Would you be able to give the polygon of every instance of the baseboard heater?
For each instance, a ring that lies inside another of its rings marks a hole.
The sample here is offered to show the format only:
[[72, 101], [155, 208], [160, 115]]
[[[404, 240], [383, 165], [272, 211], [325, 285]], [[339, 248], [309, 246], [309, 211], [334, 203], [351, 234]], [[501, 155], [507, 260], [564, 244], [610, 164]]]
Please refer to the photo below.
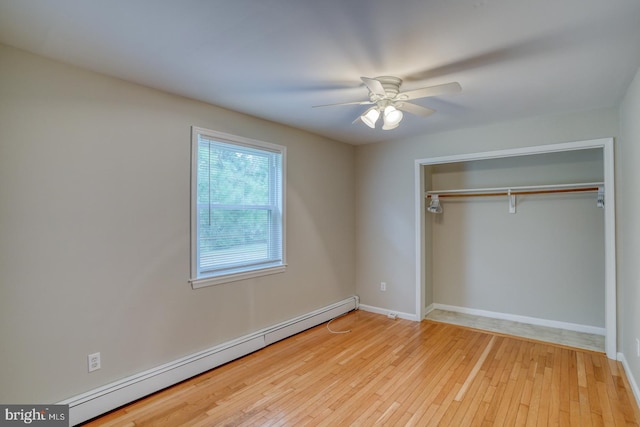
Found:
[[355, 296], [262, 330], [216, 346], [208, 349], [125, 378], [60, 402], [70, 407], [70, 425], [78, 424], [138, 399], [251, 353], [283, 339], [296, 334], [358, 308], [358, 297]]

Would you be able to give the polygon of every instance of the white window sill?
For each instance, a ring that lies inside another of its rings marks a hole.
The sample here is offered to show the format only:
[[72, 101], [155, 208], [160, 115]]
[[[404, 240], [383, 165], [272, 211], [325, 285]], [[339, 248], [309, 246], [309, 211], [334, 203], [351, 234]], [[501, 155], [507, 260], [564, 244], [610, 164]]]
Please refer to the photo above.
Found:
[[193, 279], [189, 280], [193, 289], [195, 289], [227, 283], [242, 280], [275, 274], [282, 273], [286, 270], [286, 264], [273, 267], [238, 273], [224, 275], [212, 277]]

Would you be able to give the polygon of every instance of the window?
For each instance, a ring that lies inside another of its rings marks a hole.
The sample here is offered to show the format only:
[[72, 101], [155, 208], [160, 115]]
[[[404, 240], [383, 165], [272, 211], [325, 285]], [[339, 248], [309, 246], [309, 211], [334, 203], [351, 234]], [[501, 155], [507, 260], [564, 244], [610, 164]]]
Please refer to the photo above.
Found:
[[284, 233], [284, 213], [285, 147], [277, 145], [193, 127], [192, 134], [191, 253], [191, 284], [195, 288], [285, 271]]

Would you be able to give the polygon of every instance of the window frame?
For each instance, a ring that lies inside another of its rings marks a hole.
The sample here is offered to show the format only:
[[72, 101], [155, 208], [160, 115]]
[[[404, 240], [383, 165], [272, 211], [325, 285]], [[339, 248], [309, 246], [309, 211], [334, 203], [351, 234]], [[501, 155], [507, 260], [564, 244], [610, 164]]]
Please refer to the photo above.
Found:
[[[191, 128], [191, 180], [190, 185], [191, 189], [190, 206], [190, 277], [189, 281], [194, 289], [284, 272], [287, 266], [286, 261], [286, 147], [280, 145], [230, 134], [194, 126]], [[280, 184], [281, 191], [280, 198], [281, 203], [279, 215], [280, 221], [281, 245], [282, 254], [281, 261], [252, 268], [248, 266], [244, 270], [239, 266], [238, 271], [201, 274], [199, 267], [198, 204], [198, 157], [199, 137], [222, 143], [236, 146], [240, 149], [245, 148], [279, 154], [281, 162], [280, 167], [280, 174], [282, 182]]]

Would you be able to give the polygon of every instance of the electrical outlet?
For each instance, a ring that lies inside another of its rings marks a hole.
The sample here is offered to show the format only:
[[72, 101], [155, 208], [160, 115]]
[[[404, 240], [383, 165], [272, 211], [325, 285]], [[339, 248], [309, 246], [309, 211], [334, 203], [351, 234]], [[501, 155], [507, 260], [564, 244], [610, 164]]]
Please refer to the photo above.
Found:
[[381, 282], [380, 285], [380, 291], [386, 291], [386, 286], [387, 286], [386, 282]]
[[87, 356], [88, 362], [88, 372], [92, 372], [97, 370], [101, 368], [101, 357], [99, 352], [97, 353], [90, 354]]
[[391, 312], [390, 311], [387, 315], [387, 317], [394, 320], [398, 318], [398, 317], [397, 313]]

